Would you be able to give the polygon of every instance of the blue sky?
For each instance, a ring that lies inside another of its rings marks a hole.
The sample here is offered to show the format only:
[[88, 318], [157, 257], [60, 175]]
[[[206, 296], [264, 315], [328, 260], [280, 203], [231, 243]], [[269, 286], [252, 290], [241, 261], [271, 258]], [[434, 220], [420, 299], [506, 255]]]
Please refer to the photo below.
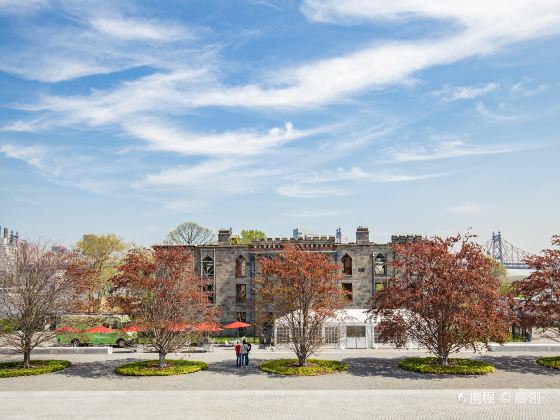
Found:
[[329, 235], [339, 226], [351, 240], [357, 225], [369, 226], [374, 240], [385, 242], [395, 233], [452, 234], [471, 228], [484, 241], [498, 228], [510, 242], [534, 252], [548, 245], [551, 234], [560, 233], [558, 172], [560, 113], [560, 2], [553, 0], [473, 0], [468, 2], [335, 0], [131, 1], [0, 0], [0, 194], [0, 222], [31, 238], [42, 237], [72, 245], [83, 234], [112, 232], [141, 245], [159, 242], [176, 224], [190, 219], [212, 228], [260, 228], [273, 237], [289, 236], [294, 226]]

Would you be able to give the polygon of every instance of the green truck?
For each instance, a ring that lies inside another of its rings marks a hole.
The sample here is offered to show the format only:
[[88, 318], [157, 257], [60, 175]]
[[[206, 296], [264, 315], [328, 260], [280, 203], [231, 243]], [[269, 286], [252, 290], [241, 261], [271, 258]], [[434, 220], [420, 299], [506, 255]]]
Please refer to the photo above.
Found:
[[[57, 320], [56, 331], [56, 337], [59, 344], [77, 347], [81, 345], [90, 345], [95, 346], [99, 345], [124, 347], [136, 341], [137, 339], [137, 332], [131, 331], [127, 332], [121, 330], [130, 324], [130, 317], [127, 315], [63, 315]], [[86, 332], [86, 330], [96, 327], [103, 327], [111, 329], [111, 332]]]

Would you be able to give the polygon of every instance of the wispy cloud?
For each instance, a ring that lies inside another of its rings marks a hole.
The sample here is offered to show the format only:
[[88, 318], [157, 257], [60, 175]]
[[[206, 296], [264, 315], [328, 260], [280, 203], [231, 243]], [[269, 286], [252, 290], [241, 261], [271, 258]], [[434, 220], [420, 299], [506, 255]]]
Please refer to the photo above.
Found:
[[154, 150], [173, 152], [188, 155], [230, 156], [235, 155], [258, 155], [263, 154], [272, 149], [286, 144], [297, 139], [312, 135], [315, 131], [304, 131], [296, 130], [291, 122], [287, 122], [283, 128], [273, 128], [264, 133], [259, 133], [252, 131], [245, 131], [225, 132], [214, 134], [192, 133], [172, 128], [169, 124], [133, 122], [125, 125], [125, 129], [132, 135], [149, 143]]
[[391, 161], [402, 162], [437, 160], [482, 155], [491, 155], [518, 152], [536, 147], [537, 146], [515, 145], [474, 145], [465, 143], [462, 139], [449, 138], [442, 141], [440, 140], [430, 145], [422, 145], [398, 147], [393, 147], [385, 150]]
[[458, 215], [469, 215], [478, 214], [482, 212], [483, 208], [480, 204], [471, 202], [460, 203], [460, 204], [447, 207], [446, 210], [450, 213]]
[[28, 0], [24, 1], [18, 0], [0, 0], [0, 15], [4, 14], [7, 15], [22, 15], [35, 13], [49, 6], [49, 0]]
[[[365, 170], [359, 167], [353, 167], [347, 170], [342, 168], [333, 171], [327, 170], [318, 172], [302, 173], [288, 177], [289, 182], [279, 187], [277, 191], [281, 195], [302, 198], [313, 198], [332, 195], [343, 195], [351, 193], [353, 183], [359, 182], [368, 184], [383, 183], [395, 183], [417, 181], [440, 177], [450, 175], [447, 173], [442, 173], [422, 174], [412, 175], [397, 171], [389, 172], [374, 172]], [[337, 184], [347, 182], [343, 187]], [[331, 184], [328, 186], [322, 186], [322, 184]]]
[[445, 87], [437, 91], [432, 92], [433, 95], [441, 98], [445, 102], [451, 102], [459, 100], [467, 100], [476, 98], [487, 94], [494, 91], [500, 87], [500, 83], [490, 83], [483, 86], [465, 86]]
[[56, 23], [30, 24], [20, 27], [15, 23], [17, 37], [0, 47], [3, 58], [0, 63], [0, 70], [28, 79], [46, 82], [58, 82], [98, 74], [105, 74], [132, 68], [144, 66], [167, 69], [176, 65], [188, 56], [195, 56], [200, 49], [193, 46], [194, 34], [192, 30], [176, 23], [122, 16], [112, 10], [103, 15], [104, 9], [95, 10], [87, 8], [72, 8], [63, 15], [67, 19], [59, 19]]
[[20, 146], [16, 144], [10, 143], [6, 143], [4, 144], [0, 144], [0, 153], [4, 154], [7, 158], [17, 159], [37, 168], [40, 168], [44, 166], [44, 160], [46, 149], [40, 146]]
[[99, 193], [112, 191], [123, 187], [123, 181], [111, 177], [122, 172], [127, 168], [118, 162], [106, 162], [91, 154], [77, 152], [61, 147], [50, 147], [34, 145], [26, 145], [13, 142], [0, 144], [0, 153], [9, 158], [19, 160], [32, 167], [40, 174], [50, 181], [57, 184], [74, 187], [93, 192]]
[[536, 84], [533, 78], [525, 77], [521, 81], [516, 83], [512, 86], [511, 90], [513, 94], [525, 97], [532, 96], [548, 91], [550, 88], [550, 86], [546, 84]]
[[512, 121], [519, 120], [523, 118], [523, 116], [516, 114], [511, 114], [497, 113], [488, 109], [482, 102], [478, 102], [476, 108], [477, 111], [484, 116], [493, 120], [500, 121]]

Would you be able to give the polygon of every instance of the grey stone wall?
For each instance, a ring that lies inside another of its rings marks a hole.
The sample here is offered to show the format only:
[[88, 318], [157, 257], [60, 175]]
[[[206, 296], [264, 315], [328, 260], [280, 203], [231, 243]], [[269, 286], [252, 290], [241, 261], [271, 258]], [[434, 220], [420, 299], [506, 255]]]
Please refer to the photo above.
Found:
[[[215, 299], [214, 303], [220, 307], [222, 311], [221, 322], [226, 324], [237, 320], [237, 314], [241, 312], [246, 313], [246, 322], [253, 323], [255, 319], [254, 298], [251, 294], [255, 282], [254, 273], [258, 272], [257, 257], [268, 254], [273, 255], [281, 251], [284, 243], [292, 243], [310, 251], [323, 252], [327, 255], [331, 255], [334, 261], [341, 263], [342, 257], [346, 254], [352, 258], [352, 274], [344, 276], [342, 283], [352, 283], [352, 300], [348, 302], [347, 308], [366, 308], [374, 292], [374, 284], [383, 283], [387, 278], [392, 276], [391, 268], [387, 269], [385, 275], [380, 276], [375, 274], [375, 259], [380, 253], [385, 259], [386, 263], [394, 260], [392, 243], [399, 242], [421, 239], [418, 235], [394, 236], [391, 243], [383, 244], [374, 243], [369, 240], [369, 233], [367, 228], [360, 227], [357, 231], [357, 243], [336, 243], [333, 236], [326, 237], [300, 238], [271, 238], [248, 245], [230, 245], [229, 240], [231, 230], [220, 230], [220, 240], [217, 244], [187, 247], [192, 253], [194, 261], [194, 269], [197, 274], [202, 275], [202, 260], [208, 256], [214, 260], [214, 276], [208, 279], [213, 282]], [[236, 277], [236, 260], [241, 256], [245, 259], [246, 267], [244, 277]], [[244, 284], [246, 288], [246, 298], [245, 303], [236, 302], [236, 288], [237, 284]], [[224, 333], [236, 334], [236, 331], [224, 331]], [[246, 333], [251, 334], [251, 330]]]

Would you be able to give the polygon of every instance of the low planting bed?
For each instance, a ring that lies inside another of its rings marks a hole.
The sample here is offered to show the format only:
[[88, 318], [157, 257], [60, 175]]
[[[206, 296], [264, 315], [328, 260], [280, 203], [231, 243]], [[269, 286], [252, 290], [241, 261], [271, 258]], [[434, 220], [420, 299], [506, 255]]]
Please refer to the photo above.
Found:
[[123, 365], [116, 368], [116, 373], [121, 375], [130, 376], [165, 376], [194, 373], [201, 370], [205, 370], [209, 367], [206, 363], [198, 361], [176, 360], [166, 360], [167, 367], [160, 369], [158, 360], [149, 360], [145, 361], [135, 362]]
[[312, 376], [342, 372], [348, 370], [348, 364], [342, 362], [331, 360], [309, 359], [308, 358], [306, 366], [298, 366], [298, 363], [297, 359], [279, 359], [263, 362], [258, 367], [263, 371], [270, 373], [285, 375]]
[[550, 368], [559, 369], [560, 369], [560, 356], [556, 356], [554, 357], [544, 357], [537, 359], [537, 363], [542, 366]]
[[23, 361], [9, 362], [0, 362], [0, 378], [23, 376], [38, 375], [59, 371], [69, 367], [71, 363], [65, 360], [32, 360], [30, 363], [30, 368], [23, 368]]
[[423, 373], [444, 374], [477, 375], [490, 373], [495, 371], [495, 368], [492, 364], [470, 359], [456, 358], [452, 358], [448, 359], [448, 365], [438, 365], [436, 357], [432, 357], [422, 358], [414, 357], [412, 358], [407, 358], [399, 363], [399, 367], [406, 370]]

